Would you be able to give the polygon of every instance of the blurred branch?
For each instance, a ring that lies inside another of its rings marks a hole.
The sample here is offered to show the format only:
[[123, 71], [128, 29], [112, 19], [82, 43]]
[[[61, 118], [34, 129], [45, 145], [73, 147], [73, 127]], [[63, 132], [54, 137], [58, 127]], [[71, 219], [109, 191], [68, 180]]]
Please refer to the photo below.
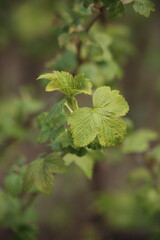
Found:
[[[105, 8], [101, 6], [99, 7], [98, 8], [98, 12], [92, 15], [91, 19], [88, 22], [84, 28], [84, 32], [86, 32], [87, 33], [94, 24], [100, 17], [104, 15], [105, 11]], [[73, 76], [74, 75], [76, 74], [79, 67], [83, 62], [84, 61], [81, 56], [81, 54], [82, 44], [83, 44], [81, 39], [79, 37], [76, 43], [77, 53], [77, 65], [73, 72]]]

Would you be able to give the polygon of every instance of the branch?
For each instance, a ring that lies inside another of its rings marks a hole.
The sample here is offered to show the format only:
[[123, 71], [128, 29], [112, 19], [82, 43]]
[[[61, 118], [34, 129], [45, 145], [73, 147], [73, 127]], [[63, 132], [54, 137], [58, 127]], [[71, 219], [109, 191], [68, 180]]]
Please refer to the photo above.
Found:
[[[92, 16], [88, 23], [86, 25], [84, 29], [84, 33], [85, 32], [87, 33], [93, 25], [100, 17], [101, 16], [104, 14], [105, 9], [104, 7], [100, 7], [98, 12], [93, 15]], [[73, 76], [74, 75], [76, 74], [79, 67], [83, 62], [83, 60], [81, 56], [81, 54], [82, 42], [80, 38], [79, 38], [76, 44], [77, 52], [77, 65], [73, 72]]]

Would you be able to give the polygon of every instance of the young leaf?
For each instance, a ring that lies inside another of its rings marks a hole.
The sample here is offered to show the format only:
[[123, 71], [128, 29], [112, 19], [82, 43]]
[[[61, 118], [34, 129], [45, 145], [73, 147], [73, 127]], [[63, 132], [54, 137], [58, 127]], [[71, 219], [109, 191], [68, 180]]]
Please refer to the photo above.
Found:
[[134, 184], [141, 183], [150, 183], [152, 182], [152, 178], [149, 170], [145, 167], [141, 167], [134, 169], [131, 173], [128, 178], [130, 182]]
[[88, 8], [90, 4], [94, 3], [93, 2], [92, 0], [83, 0], [83, 6], [86, 8]]
[[66, 115], [64, 110], [64, 106], [65, 100], [63, 99], [52, 107], [48, 113], [46, 112], [43, 113], [39, 115], [38, 120], [38, 125], [40, 130], [40, 134], [38, 140], [40, 142], [44, 142], [48, 140], [48, 139], [52, 139], [54, 140], [58, 135], [64, 131], [64, 123], [66, 120]]
[[23, 181], [21, 176], [15, 173], [12, 172], [6, 176], [4, 180], [4, 185], [7, 191], [13, 196], [17, 196], [21, 193], [22, 189]]
[[50, 194], [52, 190], [53, 186], [54, 178], [54, 173], [63, 173], [65, 170], [65, 165], [63, 160], [57, 155], [49, 155], [47, 158], [43, 159], [38, 159], [29, 164], [24, 177], [24, 187], [25, 191], [26, 191], [30, 190], [32, 186], [34, 186], [41, 192], [46, 194]]
[[154, 11], [155, 11], [155, 4], [150, 0], [135, 0], [134, 2], [133, 9], [138, 13], [146, 17], [149, 17], [150, 13]]
[[108, 15], [110, 19], [116, 19], [122, 17], [124, 14], [124, 7], [121, 1], [119, 0], [102, 0], [102, 1], [107, 8], [108, 12]]
[[160, 162], [160, 145], [158, 145], [154, 147], [150, 153], [149, 151], [148, 157], [154, 159], [158, 162]]
[[94, 161], [91, 156], [87, 155], [80, 157], [77, 156], [72, 154], [67, 154], [64, 158], [64, 160], [66, 164], [66, 166], [70, 165], [73, 162], [83, 171], [87, 178], [91, 179], [92, 177], [93, 171]]
[[38, 78], [39, 79], [45, 78], [50, 81], [46, 87], [46, 91], [53, 91], [57, 90], [63, 93], [68, 96], [72, 96], [71, 97], [77, 94], [84, 93], [84, 94], [88, 94], [90, 95], [92, 93], [91, 88], [92, 86], [88, 79], [84, 77], [84, 74], [79, 74], [74, 77], [69, 73], [67, 72], [63, 72], [55, 71], [52, 73], [48, 73], [40, 75]]
[[156, 132], [146, 129], [141, 129], [126, 137], [126, 138], [123, 143], [122, 147], [122, 151], [125, 153], [139, 153], [144, 152], [149, 148], [149, 144], [151, 141], [156, 140], [158, 136], [157, 136]]
[[124, 138], [126, 131], [126, 125], [124, 121], [120, 117], [125, 115], [129, 109], [128, 105], [123, 96], [120, 95], [118, 90], [111, 91], [110, 87], [99, 87], [95, 92], [93, 96], [93, 108], [89, 108], [85, 107], [85, 108], [78, 109], [71, 114], [68, 119], [68, 123], [70, 124], [72, 134], [74, 143], [76, 147], [82, 147], [86, 146], [92, 142], [97, 135], [99, 141], [102, 146], [113, 146]]

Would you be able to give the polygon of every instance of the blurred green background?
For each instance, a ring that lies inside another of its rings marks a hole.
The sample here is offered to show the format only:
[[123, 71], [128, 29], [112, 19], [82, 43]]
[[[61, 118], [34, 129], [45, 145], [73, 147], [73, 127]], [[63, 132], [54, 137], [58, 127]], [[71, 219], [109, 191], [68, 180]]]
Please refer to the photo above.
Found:
[[[0, 184], [2, 189], [4, 185], [4, 176], [15, 163], [30, 162], [40, 153], [47, 150], [47, 146], [37, 142], [38, 132], [36, 117], [40, 113], [51, 106], [62, 96], [58, 93], [48, 93], [44, 91], [43, 83], [34, 80], [43, 72], [56, 69], [61, 70], [70, 69], [75, 63], [75, 57], [70, 50], [65, 50], [59, 47], [58, 40], [62, 27], [71, 21], [71, 17], [80, 14], [79, 8], [75, 6], [73, 11], [73, 1], [69, 0], [56, 1], [52, 0], [40, 0], [16, 1], [0, 0], [0, 7], [0, 130]], [[130, 240], [135, 239], [160, 240], [160, 195], [151, 185], [151, 180], [145, 165], [143, 151], [137, 154], [124, 154], [118, 147], [114, 149], [107, 149], [105, 154], [95, 156], [100, 163], [95, 166], [93, 180], [87, 180], [82, 171], [75, 166], [71, 166], [65, 175], [57, 176], [52, 196], [39, 196], [35, 202], [35, 208], [32, 213], [31, 223], [36, 223], [39, 227], [37, 239], [44, 240], [54, 239], [59, 240], [67, 239], [96, 240], [102, 239], [113, 240]], [[160, 14], [160, 3], [155, 1], [157, 10], [148, 18], [143, 17], [135, 13], [130, 5], [126, 5], [126, 15], [119, 20], [109, 21], [103, 28], [113, 39], [110, 49], [120, 67], [113, 65], [111, 69], [101, 71], [101, 75], [96, 71], [93, 65], [83, 66], [81, 71], [86, 72], [89, 68], [92, 76], [98, 76], [101, 82], [106, 74], [108, 78], [106, 84], [121, 90], [130, 106], [130, 111], [127, 117], [131, 119], [130, 125], [134, 125], [134, 129], [147, 128], [159, 135], [160, 126]], [[6, 216], [4, 204], [0, 201], [0, 239], [9, 239], [10, 233], [8, 229], [10, 225], [4, 224], [6, 218], [16, 222], [16, 204], [8, 202], [12, 209]], [[82, 105], [90, 104], [90, 99], [78, 97]], [[28, 240], [33, 239], [23, 233], [23, 238], [14, 238]], [[61, 60], [61, 54], [66, 57]], [[115, 71], [114, 77], [111, 72]], [[0, 199], [4, 197], [1, 193]]]

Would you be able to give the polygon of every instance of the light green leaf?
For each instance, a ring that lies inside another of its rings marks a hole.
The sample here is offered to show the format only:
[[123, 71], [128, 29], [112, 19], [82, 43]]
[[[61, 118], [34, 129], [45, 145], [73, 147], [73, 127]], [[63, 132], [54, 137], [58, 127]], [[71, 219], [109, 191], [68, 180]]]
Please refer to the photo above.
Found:
[[149, 147], [149, 143], [152, 141], [157, 139], [157, 133], [151, 130], [147, 129], [140, 129], [142, 130], [138, 130], [132, 134], [131, 134], [125, 138], [125, 139], [122, 146], [122, 151], [125, 153], [136, 153], [145, 152]]
[[138, 168], [133, 170], [129, 176], [129, 181], [134, 184], [139, 183], [151, 183], [152, 181], [152, 177], [150, 171], [145, 167], [140, 167]]
[[134, 1], [135, 0], [122, 0], [120, 1], [124, 3], [122, 4], [128, 4]]
[[109, 61], [97, 64], [93, 63], [88, 63], [82, 64], [79, 70], [81, 72], [85, 73], [86, 76], [90, 79], [91, 79], [93, 86], [97, 87], [105, 85], [109, 83], [115, 79], [115, 78], [119, 79], [122, 78], [123, 74], [122, 70], [118, 64], [114, 61], [113, 60], [109, 60]]
[[102, 32], [97, 31], [93, 30], [95, 31], [91, 31], [89, 35], [89, 39], [85, 40], [87, 39], [82, 40], [84, 41], [82, 52], [82, 55], [88, 59], [88, 58], [92, 61], [90, 62], [97, 61], [95, 62], [110, 61], [112, 58], [112, 54], [109, 48], [109, 45], [110, 47], [112, 41], [111, 37], [107, 34]]
[[87, 155], [80, 157], [77, 156], [72, 154], [67, 154], [64, 158], [64, 160], [66, 164], [66, 166], [68, 166], [73, 162], [83, 171], [86, 176], [90, 179], [92, 178], [93, 171], [94, 161], [91, 156]]
[[136, 12], [146, 17], [149, 17], [150, 13], [154, 11], [155, 11], [155, 4], [150, 0], [135, 0], [134, 3], [133, 7]]
[[150, 158], [154, 159], [159, 162], [160, 162], [160, 145], [157, 145], [157, 147], [156, 145], [148, 155]]
[[64, 72], [54, 71], [53, 73], [49, 73], [43, 74], [38, 77], [38, 79], [40, 79], [44, 78], [50, 81], [46, 87], [46, 91], [53, 91], [57, 90], [63, 93], [68, 96], [73, 96], [77, 94], [83, 93], [88, 94], [90, 95], [92, 92], [91, 87], [92, 89], [92, 86], [88, 79], [84, 77], [84, 74], [79, 74], [74, 77], [69, 73], [68, 72]]
[[34, 185], [40, 192], [47, 194], [50, 194], [52, 190], [53, 186], [54, 178], [54, 173], [63, 173], [65, 170], [65, 165], [62, 159], [57, 155], [49, 155], [47, 158], [43, 159], [38, 159], [29, 164], [26, 171], [24, 178], [24, 187], [25, 191], [29, 191]]
[[113, 146], [124, 138], [126, 131], [126, 125], [124, 121], [119, 117], [123, 116], [127, 113], [129, 109], [128, 105], [123, 96], [120, 95], [118, 91], [111, 91], [110, 87], [99, 87], [95, 92], [93, 96], [93, 108], [84, 108], [78, 109], [69, 116], [68, 121], [70, 125], [74, 143], [76, 147], [82, 147], [86, 146], [92, 142], [97, 136], [99, 141], [102, 146]]
[[123, 96], [119, 94], [119, 91], [115, 90], [111, 90], [110, 87], [99, 87], [95, 92], [93, 96], [93, 102], [94, 108], [97, 108], [104, 113], [112, 113], [117, 117], [123, 116], [127, 113], [129, 109], [128, 104], [125, 100]]
[[62, 47], [69, 41], [70, 41], [73, 36], [74, 36], [73, 33], [62, 33], [58, 38], [58, 42], [60, 47]]

